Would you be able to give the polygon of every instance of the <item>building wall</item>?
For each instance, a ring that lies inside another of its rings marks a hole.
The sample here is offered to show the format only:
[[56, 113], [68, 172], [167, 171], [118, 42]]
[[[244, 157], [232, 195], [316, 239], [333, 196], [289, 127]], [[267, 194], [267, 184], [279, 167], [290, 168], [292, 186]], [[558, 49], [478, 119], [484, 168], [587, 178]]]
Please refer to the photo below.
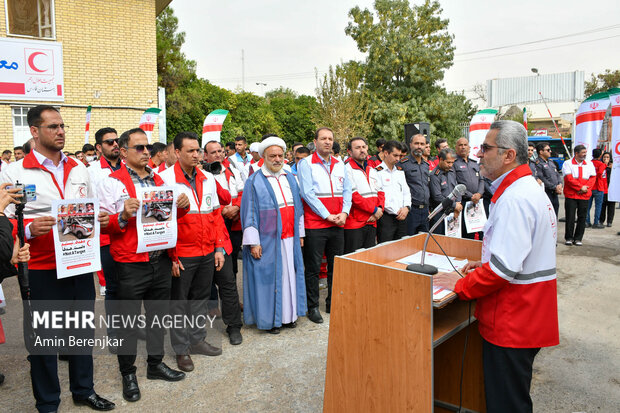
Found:
[[[108, 126], [116, 128], [119, 132], [138, 126], [142, 112], [149, 107], [157, 107], [156, 28], [155, 0], [92, 0], [81, 2], [70, 0], [54, 0], [55, 13], [56, 41], [63, 44], [63, 60], [65, 101], [51, 103], [59, 107], [65, 124], [69, 125], [65, 149], [73, 152], [81, 148], [84, 142], [84, 131], [86, 106], [93, 105], [90, 129], [90, 143], [94, 143], [94, 134], [97, 129]], [[6, 100], [0, 103], [0, 149], [13, 148], [13, 132], [11, 107]], [[5, 1], [0, 0], [0, 37], [6, 37]], [[156, 123], [152, 141], [158, 140], [158, 128]], [[35, 102], [23, 101], [24, 106], [50, 102]]]

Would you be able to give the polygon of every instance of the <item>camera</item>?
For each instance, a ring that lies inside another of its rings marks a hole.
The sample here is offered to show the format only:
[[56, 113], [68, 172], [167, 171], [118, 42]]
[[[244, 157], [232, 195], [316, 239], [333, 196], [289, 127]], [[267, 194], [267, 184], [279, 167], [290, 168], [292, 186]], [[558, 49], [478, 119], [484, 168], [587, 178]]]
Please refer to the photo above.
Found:
[[26, 186], [18, 181], [12, 186], [7, 186], [7, 189], [17, 188], [18, 190], [17, 194], [22, 195], [19, 199], [19, 204], [26, 204], [28, 199], [28, 192]]
[[219, 162], [212, 162], [210, 163], [205, 161], [201, 161], [201, 164], [203, 168], [203, 170], [209, 172], [214, 175], [219, 175], [222, 171], [222, 164]]

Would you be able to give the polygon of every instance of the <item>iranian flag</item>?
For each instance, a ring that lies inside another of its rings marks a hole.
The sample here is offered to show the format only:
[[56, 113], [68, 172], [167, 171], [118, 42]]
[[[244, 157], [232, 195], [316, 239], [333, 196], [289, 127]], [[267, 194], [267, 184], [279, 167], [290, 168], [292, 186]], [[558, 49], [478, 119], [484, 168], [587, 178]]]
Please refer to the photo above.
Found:
[[484, 109], [475, 114], [470, 123], [469, 130], [469, 144], [471, 149], [470, 153], [470, 157], [477, 160], [477, 154], [485, 138], [487, 133], [490, 129], [490, 127], [496, 116], [498, 111], [494, 109]]
[[573, 148], [578, 145], [584, 145], [587, 150], [587, 160], [590, 160], [592, 156], [592, 150], [597, 147], [598, 140], [600, 132], [607, 109], [610, 103], [608, 92], [602, 92], [591, 96], [581, 103], [575, 117]]
[[613, 166], [611, 176], [608, 195], [608, 200], [611, 202], [620, 202], [620, 88], [609, 89], [608, 92], [612, 107], [611, 112], [612, 131], [611, 144], [611, 150], [613, 162]]
[[155, 122], [156, 122], [161, 109], [157, 108], [148, 108], [143, 114], [140, 121], [139, 127], [144, 130], [148, 138], [148, 142], [151, 142], [152, 133], [154, 129]]
[[527, 123], [527, 114], [526, 107], [524, 107], [523, 110], [523, 125], [527, 131], [528, 126]]
[[85, 144], [88, 144], [89, 138], [90, 121], [91, 119], [92, 107], [93, 106], [89, 105], [86, 112], [85, 134]]
[[229, 112], [226, 110], [221, 109], [217, 109], [208, 114], [204, 121], [203, 125], [202, 134], [202, 147], [204, 148], [205, 144], [212, 141], [220, 142], [220, 135], [222, 130], [222, 126]]

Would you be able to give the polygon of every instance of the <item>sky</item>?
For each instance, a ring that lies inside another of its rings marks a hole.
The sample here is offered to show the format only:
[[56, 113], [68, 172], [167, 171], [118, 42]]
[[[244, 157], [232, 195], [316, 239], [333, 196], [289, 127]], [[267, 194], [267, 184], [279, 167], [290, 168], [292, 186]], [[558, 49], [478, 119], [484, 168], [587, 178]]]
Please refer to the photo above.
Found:
[[[349, 21], [348, 11], [355, 6], [372, 9], [373, 1], [365, 0], [231, 0], [223, 1], [201, 0], [173, 0], [171, 6], [179, 20], [179, 29], [187, 33], [183, 50], [187, 57], [197, 62], [197, 74], [217, 85], [232, 90], [242, 88], [242, 49], [244, 54], [245, 90], [261, 95], [267, 91], [283, 86], [302, 94], [314, 95], [316, 84], [315, 70], [323, 75], [329, 67], [352, 59], [363, 60], [365, 55], [358, 51], [356, 43], [343, 32]], [[620, 3], [616, 0], [602, 0], [592, 3], [570, 0], [535, 0], [511, 1], [452, 0], [439, 2], [443, 8], [442, 17], [450, 19], [448, 31], [454, 35], [455, 54], [454, 63], [445, 73], [443, 84], [449, 91], [465, 91], [467, 97], [474, 98], [473, 87], [490, 79], [533, 75], [530, 70], [534, 66], [543, 74], [583, 70], [587, 81], [592, 73], [620, 69], [620, 21]], [[529, 42], [533, 42], [558, 37], [562, 38], [515, 47], [504, 47]], [[481, 50], [503, 48], [481, 53], [470, 53]]]

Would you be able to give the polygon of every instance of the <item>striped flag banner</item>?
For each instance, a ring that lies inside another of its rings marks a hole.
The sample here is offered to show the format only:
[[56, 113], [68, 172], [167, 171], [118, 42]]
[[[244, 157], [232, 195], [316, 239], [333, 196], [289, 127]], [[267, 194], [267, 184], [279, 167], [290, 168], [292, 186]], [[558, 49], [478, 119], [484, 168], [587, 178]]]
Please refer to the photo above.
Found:
[[155, 122], [157, 121], [158, 116], [162, 109], [156, 108], [148, 108], [143, 114], [140, 121], [139, 127], [144, 130], [148, 138], [148, 142], [151, 142], [152, 133], [154, 129]]
[[496, 116], [498, 111], [494, 109], [483, 109], [474, 115], [470, 123], [469, 132], [470, 157], [476, 160], [478, 159], [476, 155], [479, 151], [480, 147], [484, 140], [488, 131]]
[[89, 134], [91, 115], [92, 111], [92, 107], [93, 106], [89, 105], [86, 112], [85, 134], [85, 144], [88, 144], [89, 142]]
[[611, 149], [613, 164], [609, 187], [608, 198], [609, 202], [620, 202], [620, 88], [613, 88], [608, 91], [610, 101], [612, 106], [611, 113], [612, 130], [611, 145]]
[[527, 118], [527, 114], [526, 107], [524, 107], [523, 110], [523, 124], [526, 130], [528, 129]]
[[207, 142], [213, 141], [220, 142], [220, 135], [222, 130], [222, 126], [229, 112], [229, 111], [221, 109], [217, 109], [208, 114], [204, 121], [203, 125], [202, 136], [202, 148]]
[[584, 100], [579, 107], [575, 116], [575, 126], [574, 133], [573, 148], [578, 145], [584, 145], [587, 150], [587, 160], [591, 160], [592, 156], [592, 150], [597, 147], [598, 140], [600, 132], [607, 109], [610, 105], [609, 94], [606, 92], [601, 92], [593, 95]]

